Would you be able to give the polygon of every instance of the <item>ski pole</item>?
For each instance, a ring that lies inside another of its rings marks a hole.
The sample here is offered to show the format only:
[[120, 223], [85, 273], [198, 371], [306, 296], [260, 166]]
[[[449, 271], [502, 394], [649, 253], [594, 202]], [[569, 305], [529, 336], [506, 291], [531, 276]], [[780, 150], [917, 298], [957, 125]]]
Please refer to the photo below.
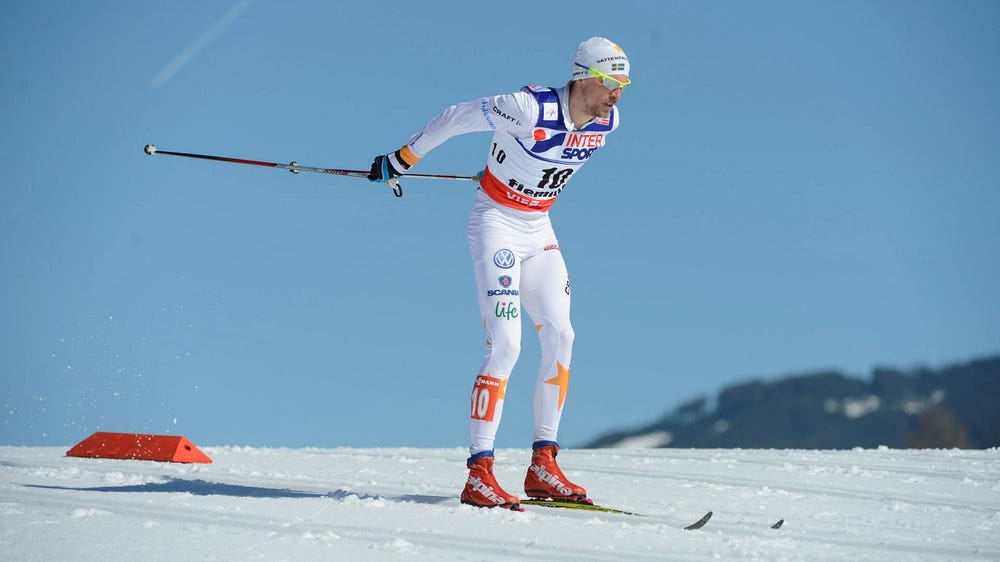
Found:
[[[293, 173], [306, 172], [320, 173], [353, 177], [367, 177], [370, 172], [366, 170], [356, 170], [314, 167], [301, 165], [294, 161], [288, 164], [239, 158], [171, 151], [157, 149], [155, 145], [146, 144], [143, 151], [148, 155], [160, 154], [217, 161], [261, 166], [288, 170]], [[406, 177], [451, 180], [462, 180], [478, 182], [479, 176], [466, 176], [443, 174], [406, 174]], [[398, 197], [402, 197], [402, 190], [397, 177], [386, 181], [393, 189], [394, 194]]]

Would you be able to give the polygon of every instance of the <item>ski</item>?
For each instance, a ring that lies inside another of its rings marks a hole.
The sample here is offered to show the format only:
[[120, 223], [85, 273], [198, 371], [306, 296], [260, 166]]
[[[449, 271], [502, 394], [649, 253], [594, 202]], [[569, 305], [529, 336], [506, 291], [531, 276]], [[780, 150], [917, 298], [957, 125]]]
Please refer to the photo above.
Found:
[[780, 529], [784, 523], [786, 521], [783, 519], [781, 519], [778, 521], [769, 528], [773, 529]]
[[710, 511], [700, 519], [694, 523], [686, 527], [685, 526], [685, 530], [694, 530], [702, 528], [706, 524], [712, 516], [714, 512]]
[[[591, 503], [571, 501], [564, 501], [544, 499], [527, 499], [520, 502], [523, 505], [534, 505], [552, 508], [572, 509], [576, 510], [593, 511], [604, 513], [644, 517], [644, 514], [629, 511]], [[713, 512], [709, 511], [701, 518], [692, 524], [685, 527], [685, 530], [695, 530], [704, 527], [712, 517]]]
[[564, 501], [545, 499], [527, 499], [519, 501], [521, 504], [534, 505], [553, 508], [558, 508], [582, 510], [633, 516], [643, 516], [643, 514], [628, 511], [609, 507], [591, 503], [572, 501]]

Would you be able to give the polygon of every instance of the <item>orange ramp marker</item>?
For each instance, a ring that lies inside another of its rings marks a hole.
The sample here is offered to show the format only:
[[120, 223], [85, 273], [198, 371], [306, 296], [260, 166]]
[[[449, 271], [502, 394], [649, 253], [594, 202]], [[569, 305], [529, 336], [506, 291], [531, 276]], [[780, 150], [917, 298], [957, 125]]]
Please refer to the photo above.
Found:
[[70, 449], [65, 455], [76, 457], [139, 460], [186, 463], [212, 463], [211, 459], [184, 437], [180, 436], [102, 432], [96, 432]]

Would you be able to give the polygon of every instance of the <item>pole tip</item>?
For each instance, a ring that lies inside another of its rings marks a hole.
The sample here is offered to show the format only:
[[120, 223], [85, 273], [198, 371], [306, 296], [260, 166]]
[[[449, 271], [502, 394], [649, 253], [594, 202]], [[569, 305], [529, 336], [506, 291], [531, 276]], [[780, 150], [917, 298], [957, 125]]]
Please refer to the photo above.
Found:
[[156, 151], [156, 149], [155, 145], [150, 144], [146, 144], [144, 148], [144, 152], [149, 155], [153, 155]]

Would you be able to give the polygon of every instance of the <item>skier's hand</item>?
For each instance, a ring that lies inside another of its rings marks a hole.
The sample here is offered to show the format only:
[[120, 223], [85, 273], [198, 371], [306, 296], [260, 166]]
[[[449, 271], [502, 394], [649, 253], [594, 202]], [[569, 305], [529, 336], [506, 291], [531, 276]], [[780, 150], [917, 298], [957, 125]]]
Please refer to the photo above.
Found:
[[374, 158], [369, 175], [367, 176], [370, 181], [383, 182], [397, 177], [404, 174], [393, 165], [390, 155], [379, 155]]
[[405, 174], [413, 164], [419, 160], [410, 150], [408, 146], [404, 146], [398, 150], [384, 155], [379, 155], [374, 158], [369, 175], [367, 176], [369, 180], [379, 182], [385, 182]]

